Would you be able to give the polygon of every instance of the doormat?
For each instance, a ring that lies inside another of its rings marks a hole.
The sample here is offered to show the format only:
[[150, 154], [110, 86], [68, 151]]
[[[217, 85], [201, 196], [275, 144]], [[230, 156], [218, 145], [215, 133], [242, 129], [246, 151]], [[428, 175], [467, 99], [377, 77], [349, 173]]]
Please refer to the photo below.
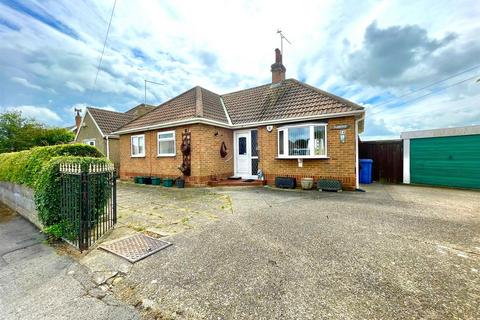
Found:
[[102, 248], [102, 249], [119, 256], [124, 258], [133, 263], [137, 262], [167, 247], [171, 245], [171, 243], [161, 240], [142, 234], [137, 234], [126, 238], [112, 242], [108, 244], [103, 244], [98, 247]]

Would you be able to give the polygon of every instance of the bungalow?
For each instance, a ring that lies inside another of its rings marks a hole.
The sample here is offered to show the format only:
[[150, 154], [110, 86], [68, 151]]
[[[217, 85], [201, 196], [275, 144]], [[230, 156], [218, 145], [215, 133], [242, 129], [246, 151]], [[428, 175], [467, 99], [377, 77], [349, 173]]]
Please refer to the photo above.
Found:
[[117, 169], [120, 165], [118, 144], [119, 136], [111, 133], [112, 132], [149, 111], [155, 107], [147, 105], [141, 104], [125, 112], [117, 112], [101, 109], [91, 107], [87, 107], [84, 116], [80, 116], [80, 110], [76, 110], [77, 113], [75, 119], [76, 124], [74, 132], [76, 133], [75, 142], [88, 144], [95, 147], [114, 163]]
[[273, 184], [277, 176], [304, 177], [337, 179], [341, 181], [344, 189], [355, 189], [358, 185], [358, 134], [363, 131], [365, 111], [363, 107], [294, 79], [285, 79], [286, 68], [283, 64], [281, 50], [275, 49], [275, 63], [271, 65], [272, 83], [221, 95], [197, 86], [160, 105], [144, 115], [128, 123], [113, 133], [120, 136], [120, 179], [131, 179], [135, 176], [177, 177], [181, 174], [179, 167], [186, 175], [186, 183], [192, 185], [202, 185], [232, 176], [248, 179], [257, 179], [259, 173], [269, 184]]

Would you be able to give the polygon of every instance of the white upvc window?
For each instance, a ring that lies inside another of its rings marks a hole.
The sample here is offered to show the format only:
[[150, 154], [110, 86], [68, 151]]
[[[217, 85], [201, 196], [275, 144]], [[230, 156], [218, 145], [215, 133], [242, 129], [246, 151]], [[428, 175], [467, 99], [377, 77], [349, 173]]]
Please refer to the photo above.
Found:
[[96, 144], [96, 140], [94, 139], [86, 139], [82, 141], [84, 142], [82, 143], [92, 146], [94, 146], [95, 148]]
[[327, 158], [327, 123], [312, 123], [310, 124], [305, 124], [291, 125], [278, 128], [278, 158]]
[[145, 135], [141, 134], [143, 135], [135, 135], [131, 136], [131, 157], [145, 157]]
[[160, 157], [175, 156], [176, 154], [175, 133], [175, 131], [162, 131], [164, 132], [159, 132], [158, 131], [157, 136], [158, 144], [157, 142], [158, 156]]

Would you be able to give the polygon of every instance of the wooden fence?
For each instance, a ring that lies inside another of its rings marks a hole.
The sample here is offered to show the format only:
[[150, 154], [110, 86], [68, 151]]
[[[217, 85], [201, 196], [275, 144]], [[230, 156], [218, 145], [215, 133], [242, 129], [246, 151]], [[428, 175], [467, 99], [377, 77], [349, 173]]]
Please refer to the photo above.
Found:
[[361, 141], [359, 145], [359, 159], [373, 159], [373, 166], [372, 170], [373, 180], [384, 183], [402, 183], [403, 179], [403, 140], [383, 140], [378, 141]]

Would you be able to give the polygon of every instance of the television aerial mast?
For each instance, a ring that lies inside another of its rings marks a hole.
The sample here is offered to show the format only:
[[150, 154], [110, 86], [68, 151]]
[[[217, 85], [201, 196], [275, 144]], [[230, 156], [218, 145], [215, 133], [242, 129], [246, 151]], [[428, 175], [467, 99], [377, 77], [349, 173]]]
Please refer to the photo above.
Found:
[[283, 56], [283, 40], [284, 40], [290, 44], [292, 43], [288, 40], [280, 29], [278, 29], [276, 33], [280, 35], [281, 43], [281, 53]]

